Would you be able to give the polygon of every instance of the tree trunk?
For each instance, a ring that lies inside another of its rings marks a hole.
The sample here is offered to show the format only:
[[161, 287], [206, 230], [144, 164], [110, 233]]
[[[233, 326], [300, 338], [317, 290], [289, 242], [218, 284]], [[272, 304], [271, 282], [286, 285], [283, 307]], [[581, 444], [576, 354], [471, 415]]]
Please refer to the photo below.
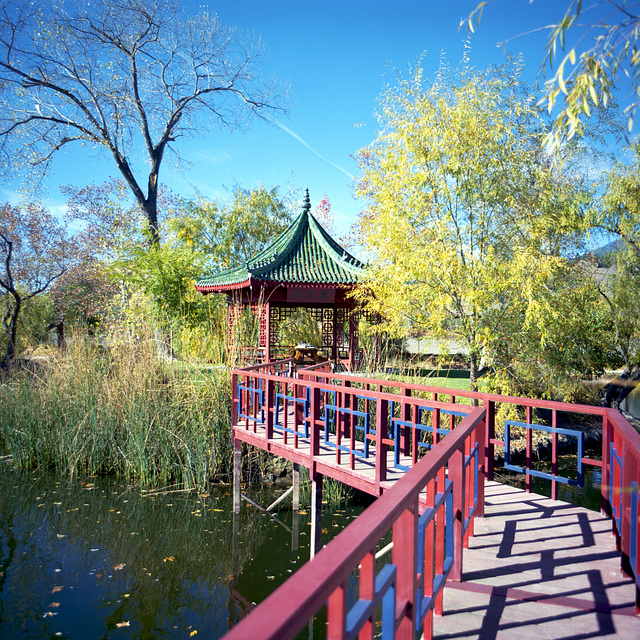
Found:
[[[472, 352], [470, 355], [470, 378], [471, 390], [475, 392], [478, 391], [478, 355]], [[473, 405], [478, 407], [478, 399], [473, 399]]]
[[22, 303], [21, 297], [17, 291], [10, 291], [10, 295], [13, 297], [15, 302], [14, 307], [8, 317], [8, 324], [5, 317], [4, 325], [7, 338], [7, 345], [5, 355], [1, 365], [7, 366], [16, 356], [16, 347], [18, 320], [21, 309]]
[[150, 243], [152, 247], [156, 247], [160, 245], [160, 233], [158, 221], [157, 208], [158, 176], [157, 172], [151, 172], [149, 176], [147, 197], [143, 206], [149, 227], [150, 237]]

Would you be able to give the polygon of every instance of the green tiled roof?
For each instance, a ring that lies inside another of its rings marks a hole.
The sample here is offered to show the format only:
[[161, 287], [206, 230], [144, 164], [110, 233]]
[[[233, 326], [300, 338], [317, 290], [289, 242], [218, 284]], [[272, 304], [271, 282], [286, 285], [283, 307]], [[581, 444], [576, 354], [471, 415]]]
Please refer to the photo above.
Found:
[[338, 245], [316, 220], [310, 212], [309, 196], [307, 191], [302, 213], [282, 235], [272, 244], [249, 260], [244, 266], [238, 267], [204, 278], [196, 283], [196, 289], [204, 293], [248, 286], [253, 282], [280, 284], [305, 284], [349, 286], [356, 284], [363, 273], [365, 265]]

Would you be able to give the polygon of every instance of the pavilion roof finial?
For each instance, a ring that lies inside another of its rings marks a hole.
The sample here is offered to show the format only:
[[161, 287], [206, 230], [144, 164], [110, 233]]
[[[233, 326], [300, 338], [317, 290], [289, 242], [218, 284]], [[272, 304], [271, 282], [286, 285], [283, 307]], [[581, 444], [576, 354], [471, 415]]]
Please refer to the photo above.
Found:
[[309, 192], [308, 187], [306, 187], [305, 190], [305, 195], [303, 203], [303, 210], [309, 212], [311, 208]]

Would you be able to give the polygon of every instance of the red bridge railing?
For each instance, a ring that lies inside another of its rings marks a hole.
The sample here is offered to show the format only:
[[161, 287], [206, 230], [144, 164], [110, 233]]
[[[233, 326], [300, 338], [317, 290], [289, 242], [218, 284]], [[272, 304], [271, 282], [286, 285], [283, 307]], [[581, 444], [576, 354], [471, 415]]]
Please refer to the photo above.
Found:
[[[233, 406], [234, 434], [244, 441], [276, 454], [282, 455], [309, 468], [328, 463], [329, 458], [317, 459], [321, 448], [332, 451], [332, 477], [371, 494], [380, 495], [391, 471], [397, 475], [406, 471], [456, 426], [472, 410], [472, 406], [395, 393], [393, 389], [374, 389], [346, 383], [340, 386], [326, 382], [331, 372], [318, 370], [319, 365], [298, 371], [298, 377], [290, 377], [290, 361], [281, 361], [264, 365], [258, 365], [233, 372], [234, 401]], [[373, 477], [354, 472], [359, 462], [375, 470]], [[482, 443], [483, 456], [487, 446]]]
[[[380, 604], [382, 638], [414, 638], [416, 628], [430, 629], [433, 612], [442, 613], [442, 593], [447, 577], [460, 580], [463, 548], [473, 529], [473, 519], [478, 509], [483, 462], [481, 442], [485, 429], [483, 408], [473, 408], [450, 435], [442, 440], [380, 498], [277, 590], [231, 630], [225, 637], [230, 640], [242, 638], [284, 640], [296, 637], [313, 615], [327, 603], [327, 638], [355, 638], [363, 630], [370, 638], [377, 610]], [[390, 532], [393, 544], [392, 561], [378, 569], [375, 556], [385, 544]], [[348, 581], [354, 570], [359, 576], [359, 598], [348, 608]], [[419, 508], [420, 498], [426, 501], [426, 509]]]
[[[640, 436], [618, 411], [599, 407], [477, 393], [332, 373], [327, 365], [300, 370], [293, 379], [289, 361], [234, 371], [234, 432], [244, 440], [310, 467], [318, 464], [319, 443], [335, 449], [335, 460], [348, 460], [351, 469], [358, 458], [375, 464], [375, 488], [358, 486], [381, 497], [224, 638], [293, 638], [327, 602], [327, 638], [354, 638], [362, 631], [369, 638], [376, 609], [383, 611], [377, 623], [384, 638], [413, 638], [413, 630], [423, 628], [426, 639], [431, 635], [431, 616], [442, 612], [442, 590], [446, 579], [461, 579], [462, 551], [473, 530], [473, 517], [483, 513], [484, 479], [493, 476], [494, 455], [502, 450], [505, 468], [524, 473], [528, 491], [535, 476], [550, 480], [554, 499], [560, 483], [581, 484], [584, 464], [601, 468], [601, 511], [610, 516], [625, 571], [636, 578], [636, 611], [640, 614]], [[601, 460], [584, 456], [583, 433], [565, 420], [571, 413], [602, 418], [603, 432]], [[537, 431], [550, 438], [548, 465], [542, 469], [533, 461], [533, 433]], [[576, 443], [576, 468], [573, 474], [561, 475], [558, 460], [561, 443]], [[383, 493], [387, 472], [387, 451], [394, 452], [392, 465], [407, 470], [403, 477]], [[375, 557], [390, 533], [393, 540], [392, 563], [378, 568]], [[347, 582], [354, 571], [359, 574], [359, 599], [348, 608]], [[515, 461], [512, 449], [514, 430], [526, 441], [523, 459]], [[346, 473], [344, 481], [357, 486]]]

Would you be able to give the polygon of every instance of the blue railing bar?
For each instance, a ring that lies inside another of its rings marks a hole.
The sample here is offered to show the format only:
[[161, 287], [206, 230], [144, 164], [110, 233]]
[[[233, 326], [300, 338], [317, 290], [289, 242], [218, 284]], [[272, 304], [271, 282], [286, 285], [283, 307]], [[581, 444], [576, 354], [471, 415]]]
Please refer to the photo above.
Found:
[[571, 436], [578, 436], [582, 433], [581, 431], [557, 427], [553, 427], [548, 425], [543, 425], [535, 423], [526, 423], [518, 421], [506, 420], [505, 425], [507, 424], [522, 427], [527, 429], [531, 429]]
[[[386, 564], [376, 576], [374, 591], [374, 596], [372, 600], [366, 600], [360, 599], [354, 604], [347, 614], [346, 619], [346, 631], [345, 640], [350, 640], [356, 637], [364, 624], [371, 617], [389, 589], [393, 587], [395, 583], [397, 570], [395, 565], [391, 564]], [[395, 614], [395, 605], [393, 614]]]
[[444, 587], [446, 583], [446, 577], [441, 574], [436, 574], [433, 581], [433, 594], [428, 596], [423, 596], [421, 600], [421, 605], [420, 614], [416, 622], [416, 630], [420, 630], [422, 627], [427, 613], [434, 607], [436, 599], [440, 592]]
[[454, 550], [454, 546], [453, 523], [454, 519], [453, 506], [453, 502], [452, 481], [446, 481], [445, 488], [445, 493], [447, 491], [445, 511], [446, 515], [445, 526], [445, 557], [453, 562]]
[[[414, 423], [414, 422], [401, 419], [397, 417], [392, 417], [391, 422], [398, 425], [414, 428], [421, 431], [432, 432], [434, 431], [434, 427], [430, 425], [426, 425], [419, 422]], [[440, 427], [435, 430], [440, 435], [445, 436], [450, 433], [450, 429]]]
[[381, 635], [382, 640], [394, 640], [396, 629], [396, 621], [395, 617], [396, 601], [395, 565], [394, 567], [394, 580], [392, 584], [387, 590], [383, 597], [382, 604]]
[[504, 464], [504, 468], [519, 473], [523, 473], [523, 474], [548, 480], [555, 481], [568, 485], [581, 487], [583, 483], [580, 478], [576, 479], [573, 479], [549, 473], [531, 469], [526, 469], [523, 467], [516, 465], [511, 465]]
[[297, 397], [279, 393], [276, 394], [276, 399], [284, 399], [302, 404], [305, 404], [309, 402], [306, 398], [297, 398]]
[[[622, 515], [621, 503], [622, 501], [620, 494], [617, 504], [614, 501], [614, 490], [615, 482], [610, 479], [609, 486], [609, 500], [612, 510], [612, 514], [619, 533], [621, 529]], [[623, 476], [623, 457], [618, 455], [612, 441], [610, 444], [610, 473], [612, 477], [614, 474], [614, 462], [617, 463], [621, 479]]]
[[[563, 483], [568, 485], [582, 487], [584, 484], [584, 472], [582, 460], [583, 448], [583, 432], [567, 429], [549, 427], [545, 425], [531, 424], [517, 421], [505, 420], [504, 425], [504, 468], [517, 473], [522, 473], [526, 475]], [[567, 477], [531, 469], [527, 469], [523, 466], [511, 464], [510, 435], [511, 426], [519, 426], [528, 429], [539, 430], [551, 433], [558, 433], [571, 436], [577, 437], [577, 479], [572, 479]]]

